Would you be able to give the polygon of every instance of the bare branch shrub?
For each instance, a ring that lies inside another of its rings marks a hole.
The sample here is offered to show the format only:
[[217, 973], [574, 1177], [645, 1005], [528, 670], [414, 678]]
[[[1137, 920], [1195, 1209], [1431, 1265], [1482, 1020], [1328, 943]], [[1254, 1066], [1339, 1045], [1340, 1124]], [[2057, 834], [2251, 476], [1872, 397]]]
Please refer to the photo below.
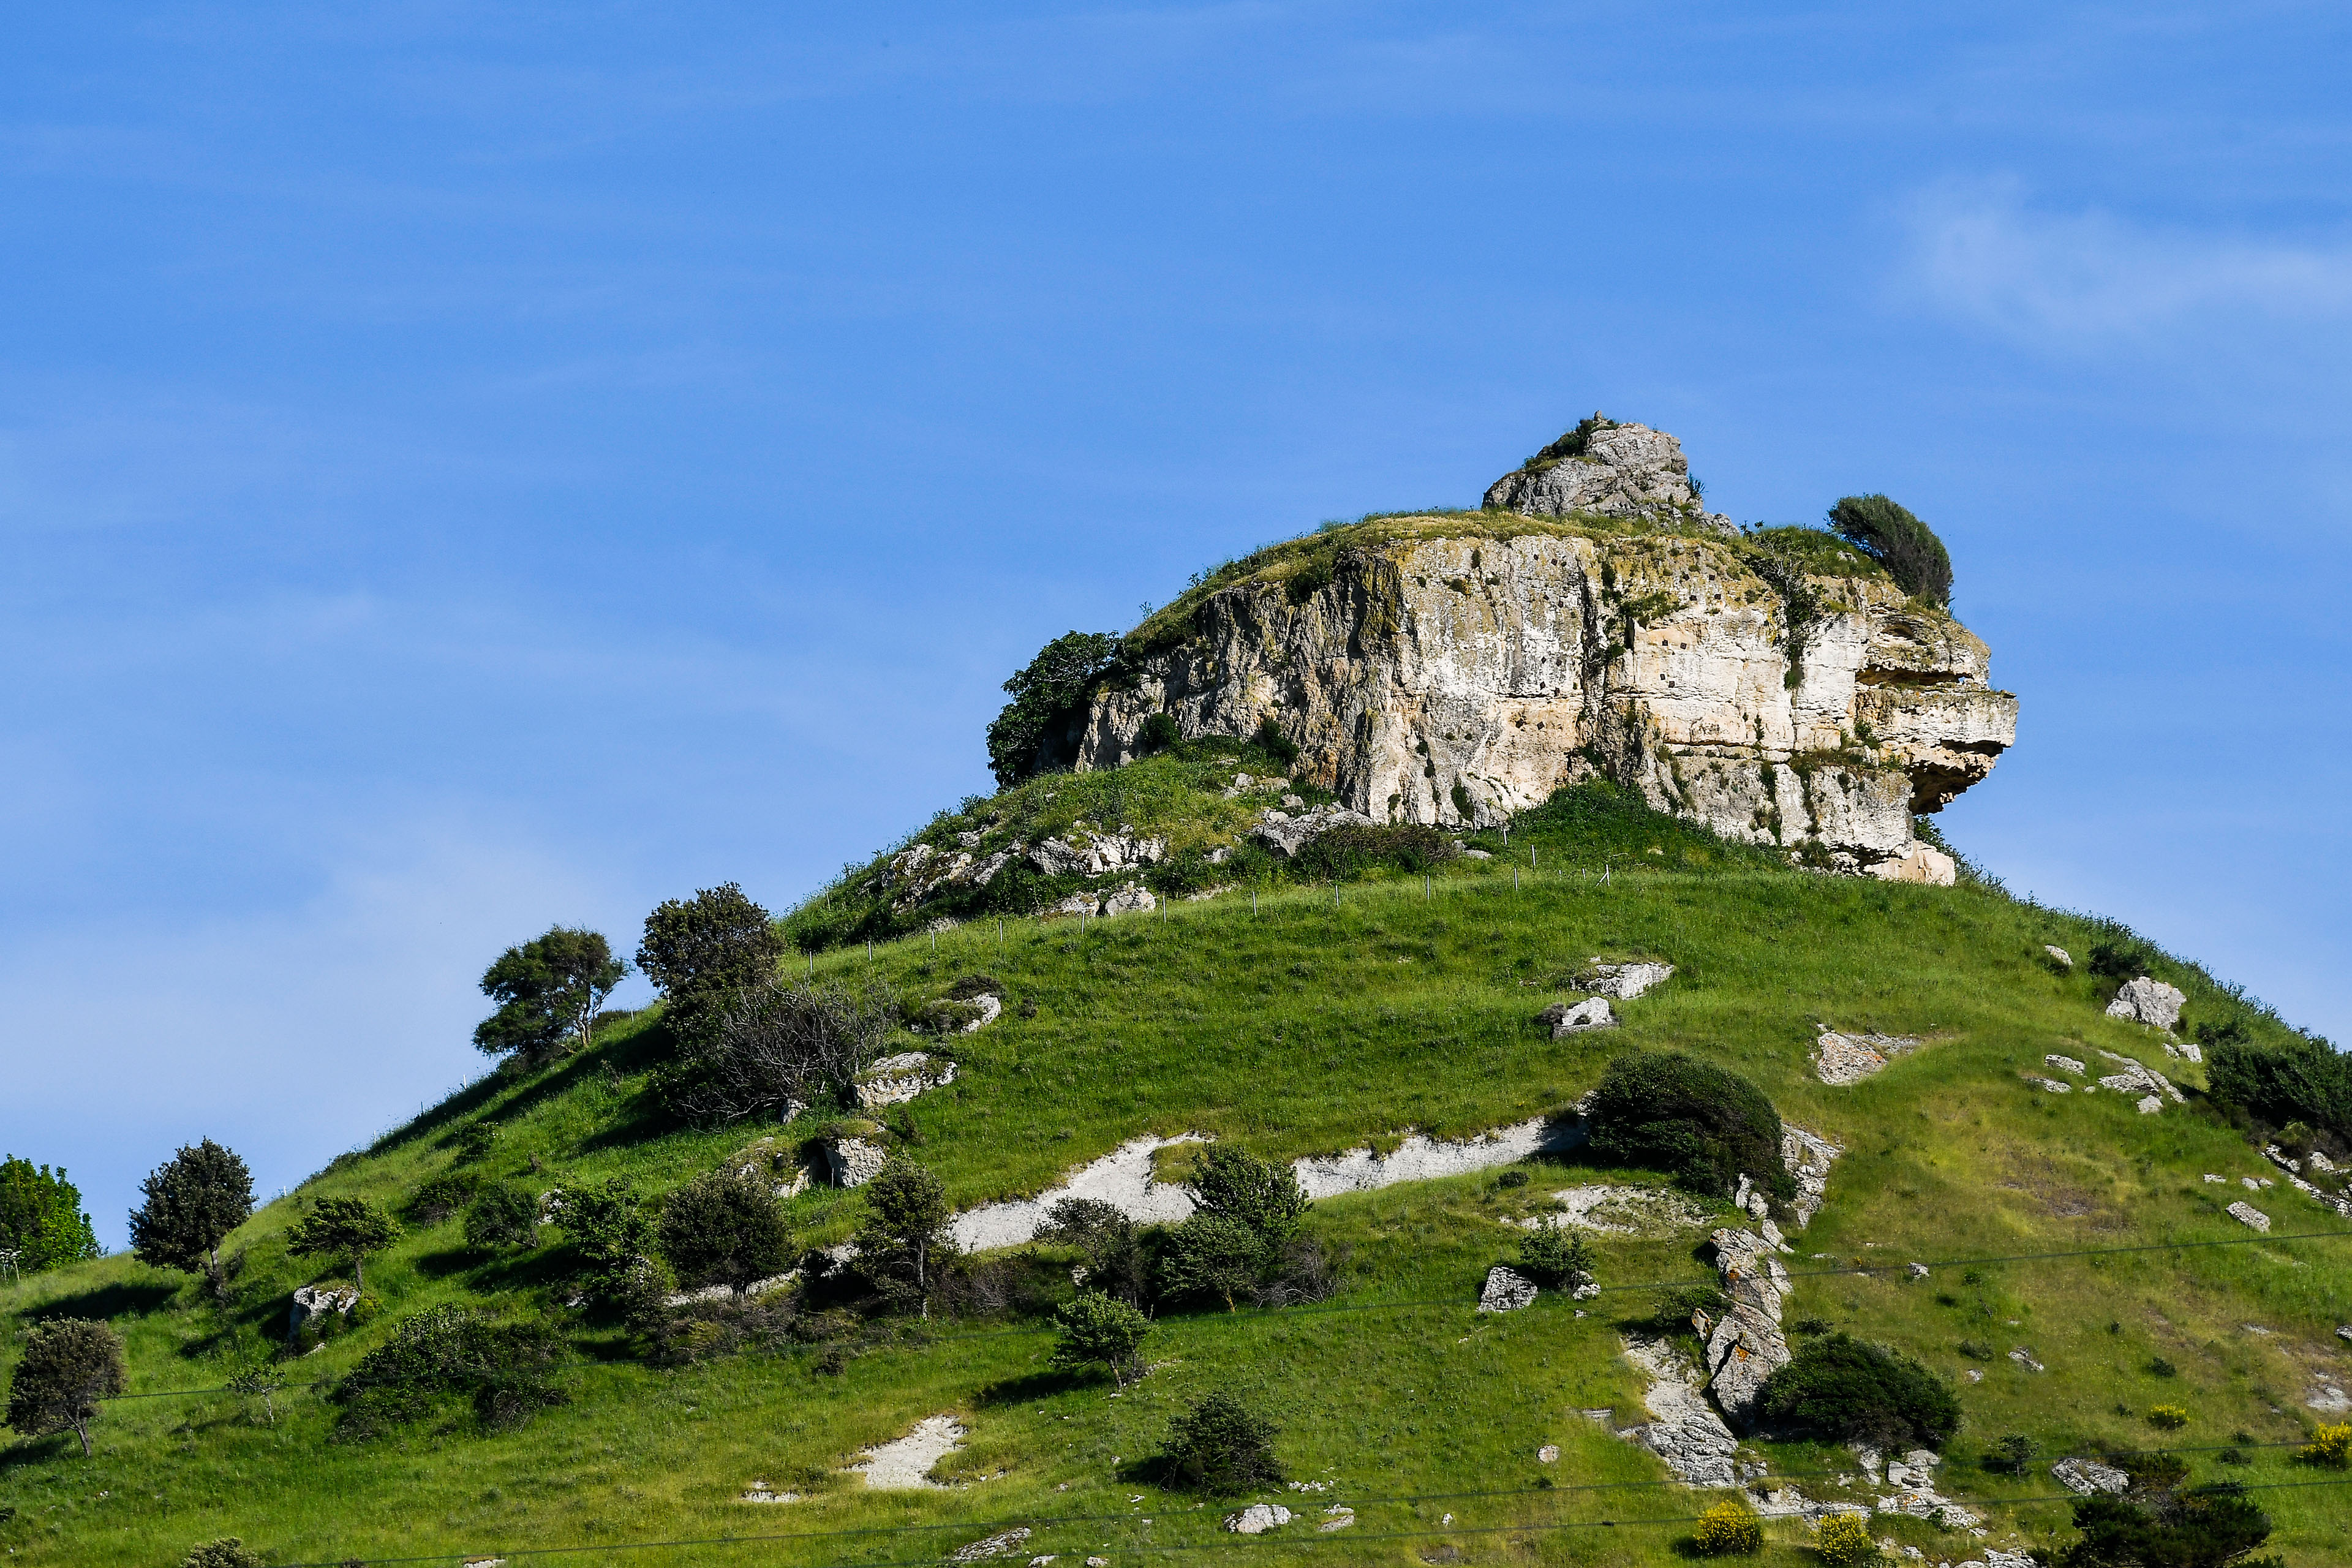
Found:
[[767, 1113], [788, 1117], [799, 1109], [827, 1104], [847, 1107], [856, 1077], [881, 1057], [899, 1011], [896, 994], [881, 984], [857, 988], [832, 982], [810, 985], [773, 982], [740, 993], [712, 1028], [688, 1045], [665, 1095], [674, 1110], [697, 1121], [723, 1122]]

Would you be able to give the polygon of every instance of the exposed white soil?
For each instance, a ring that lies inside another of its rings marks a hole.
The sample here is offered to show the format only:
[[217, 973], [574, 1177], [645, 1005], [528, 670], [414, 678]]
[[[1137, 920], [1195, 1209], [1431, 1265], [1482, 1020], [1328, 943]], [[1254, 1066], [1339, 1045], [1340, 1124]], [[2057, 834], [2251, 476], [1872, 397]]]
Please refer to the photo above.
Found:
[[1504, 1223], [1537, 1229], [1547, 1217], [1595, 1233], [1631, 1236], [1658, 1236], [1710, 1223], [1710, 1215], [1678, 1193], [1663, 1188], [1591, 1184], [1555, 1192], [1556, 1212]]
[[1298, 1180], [1310, 1199], [1375, 1190], [1402, 1183], [1438, 1179], [1513, 1163], [1537, 1153], [1561, 1152], [1582, 1145], [1586, 1130], [1580, 1117], [1536, 1118], [1459, 1142], [1441, 1141], [1418, 1133], [1408, 1136], [1391, 1152], [1383, 1156], [1366, 1147], [1334, 1155], [1305, 1158], [1293, 1163]]
[[929, 1473], [940, 1458], [956, 1450], [968, 1432], [954, 1417], [945, 1415], [924, 1418], [905, 1436], [861, 1452], [861, 1463], [849, 1467], [851, 1473], [863, 1474], [870, 1489], [945, 1489], [941, 1483], [930, 1480]]
[[1034, 1198], [984, 1205], [957, 1215], [951, 1224], [955, 1241], [967, 1251], [1014, 1246], [1032, 1240], [1046, 1222], [1046, 1212], [1062, 1198], [1077, 1197], [1108, 1202], [1139, 1223], [1176, 1223], [1190, 1215], [1195, 1205], [1181, 1185], [1153, 1180], [1153, 1158], [1160, 1149], [1205, 1141], [1200, 1135], [1189, 1133], [1171, 1139], [1146, 1137], [1128, 1142], [1112, 1152], [1073, 1172], [1066, 1183]]

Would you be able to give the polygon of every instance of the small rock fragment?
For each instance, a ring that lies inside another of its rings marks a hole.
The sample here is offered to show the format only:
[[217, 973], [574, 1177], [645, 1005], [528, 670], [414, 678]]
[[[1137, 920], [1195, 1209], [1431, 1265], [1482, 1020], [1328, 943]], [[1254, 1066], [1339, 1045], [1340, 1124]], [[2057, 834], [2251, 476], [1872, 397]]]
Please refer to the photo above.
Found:
[[975, 1563], [1009, 1554], [1028, 1540], [1033, 1532], [1028, 1527], [1015, 1527], [968, 1544], [951, 1553], [949, 1562], [960, 1563]]
[[1539, 1463], [1548, 1464], [1555, 1463], [1559, 1459], [1560, 1450], [1557, 1445], [1547, 1444], [1538, 1448], [1538, 1457]]
[[2037, 1360], [2030, 1348], [2021, 1347], [2009, 1352], [2009, 1359], [2032, 1372], [2039, 1373], [2046, 1371], [2046, 1367]]
[[1224, 1525], [1229, 1531], [1248, 1535], [1255, 1535], [1288, 1523], [1293, 1517], [1289, 1510], [1279, 1504], [1257, 1503], [1225, 1517]]
[[1497, 1265], [1491, 1268], [1483, 1287], [1476, 1310], [1483, 1312], [1498, 1312], [1520, 1310], [1532, 1305], [1538, 1295], [1538, 1286], [1535, 1280], [1507, 1266]]
[[2091, 1458], [2067, 1458], [2053, 1463], [2050, 1473], [2063, 1485], [2081, 1495], [2089, 1496], [2098, 1492], [2119, 1494], [2126, 1490], [2130, 1484], [2128, 1476], [2121, 1470]]

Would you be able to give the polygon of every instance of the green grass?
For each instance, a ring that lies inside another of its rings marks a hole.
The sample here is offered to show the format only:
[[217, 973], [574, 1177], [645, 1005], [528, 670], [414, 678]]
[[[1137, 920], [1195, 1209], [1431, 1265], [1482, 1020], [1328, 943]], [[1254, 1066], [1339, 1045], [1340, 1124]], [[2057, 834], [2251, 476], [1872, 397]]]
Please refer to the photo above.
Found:
[[[2044, 942], [2084, 954], [2101, 926], [1974, 887], [1941, 889], [1802, 875], [1642, 813], [1534, 815], [1494, 861], [1331, 889], [1273, 888], [1091, 925], [983, 922], [877, 947], [870, 971], [919, 997], [978, 970], [999, 977], [1012, 1005], [998, 1024], [953, 1044], [959, 1078], [913, 1106], [919, 1148], [960, 1205], [1034, 1191], [1136, 1135], [1205, 1131], [1286, 1159], [1425, 1131], [1459, 1136], [1563, 1106], [1629, 1044], [1690, 1049], [1750, 1077], [1787, 1118], [1848, 1145], [1801, 1256], [1790, 1314], [1895, 1346], [1950, 1377], [1976, 1366], [1946, 1487], [1993, 1506], [1996, 1536], [2062, 1537], [2045, 1461], [2067, 1451], [2299, 1440], [2311, 1370], [2337, 1366], [2352, 1245], [2301, 1241], [1971, 1265], [1943, 1260], [2247, 1237], [2221, 1210], [2264, 1162], [2201, 1104], [2141, 1117], [2117, 1094], [2048, 1096], [2021, 1080], [2053, 1050], [2095, 1061], [2100, 1047], [2166, 1063], [2147, 1034], [2101, 1016], [2101, 984], [2042, 962]], [[1618, 1290], [1580, 1321], [1557, 1298], [1505, 1319], [1471, 1312], [1479, 1278], [1515, 1244], [1497, 1218], [1531, 1213], [1581, 1169], [1549, 1164], [1508, 1190], [1490, 1173], [1318, 1203], [1309, 1230], [1353, 1253], [1339, 1310], [1164, 1316], [1147, 1352], [1155, 1371], [1128, 1394], [1045, 1375], [1047, 1336], [1027, 1319], [918, 1326], [825, 1376], [805, 1349], [662, 1371], [564, 1311], [561, 1237], [520, 1258], [468, 1254], [457, 1220], [418, 1228], [368, 1271], [386, 1314], [283, 1370], [274, 1427], [255, 1399], [219, 1394], [114, 1402], [86, 1464], [68, 1436], [0, 1449], [0, 1542], [24, 1564], [173, 1564], [194, 1542], [233, 1532], [285, 1563], [919, 1525], [936, 1531], [576, 1556], [583, 1563], [913, 1562], [935, 1558], [1001, 1524], [1031, 1523], [1034, 1552], [1141, 1562], [1140, 1546], [1232, 1542], [1211, 1507], [1161, 1493], [1136, 1474], [1181, 1401], [1211, 1387], [1237, 1387], [1277, 1415], [1290, 1473], [1333, 1482], [1301, 1510], [1348, 1501], [1360, 1522], [1318, 1547], [1301, 1525], [1245, 1549], [1249, 1563], [1415, 1563], [1448, 1545], [1474, 1562], [1666, 1563], [1708, 1496], [1661, 1486], [1662, 1468], [1577, 1413], [1609, 1405], [1622, 1425], [1643, 1417], [1614, 1325], [1651, 1298]], [[113, 1258], [0, 1288], [0, 1315], [105, 1315], [129, 1338], [134, 1393], [206, 1387], [268, 1344], [292, 1288], [318, 1272], [285, 1254], [283, 1234], [308, 1202], [342, 1193], [393, 1204], [453, 1161], [456, 1134], [478, 1121], [499, 1130], [486, 1174], [548, 1184], [625, 1172], [657, 1192], [773, 1129], [688, 1130], [664, 1121], [647, 1089], [665, 1035], [653, 1013], [614, 1024], [593, 1054], [534, 1074], [494, 1076], [269, 1206], [232, 1240], [247, 1258], [230, 1309], [213, 1308], [184, 1279]], [[427, 1423], [375, 1444], [335, 1444], [324, 1389], [405, 1313], [448, 1300], [550, 1315], [572, 1327], [571, 1403], [501, 1436]], [[1531, 1019], [1593, 954], [1666, 956], [1680, 972], [1608, 1034], [1553, 1041]], [[972, 1484], [950, 1493], [867, 1494], [837, 1474], [856, 1450], [945, 1411], [973, 1431], [942, 1472]], [[1933, 1043], [1862, 1086], [1826, 1089], [1805, 1060], [1816, 1025], [1927, 1035]], [[2326, 1562], [2352, 1521], [2352, 1494], [2308, 1488], [2259, 1492], [2290, 1563]], [[1708, 1279], [1695, 1236], [1600, 1243], [1606, 1285]], [[829, 1243], [855, 1226], [855, 1195], [817, 1191], [792, 1201], [804, 1239]], [[2192, 1452], [2195, 1473], [2265, 1483], [2325, 1479], [2270, 1447], [2241, 1470]], [[2047, 1457], [2023, 1479], [1984, 1472], [1974, 1457], [2010, 1431], [2037, 1436]], [[2284, 1232], [2352, 1229], [2282, 1185], [2256, 1199]], [[1806, 1446], [1761, 1444], [1777, 1474], [1852, 1469], [1850, 1458]], [[1058, 780], [1150, 808], [1150, 774]], [[1958, 1562], [1969, 1542], [1885, 1521], [1884, 1532]], [[2179, 967], [2194, 1012], [2240, 1005], [2200, 971]], [[735, 1502], [751, 1479], [814, 1494], [791, 1508]], [[1832, 1271], [1917, 1259], [1937, 1265], [1922, 1283]], [[1766, 1562], [1810, 1562], [1795, 1527], [1769, 1525]], [[818, 957], [819, 976], [868, 973], [862, 948]], [[2185, 1431], [2161, 1435], [2144, 1417], [2160, 1401], [2192, 1412]], [[2005, 1354], [2030, 1344], [2050, 1372], [2030, 1374]]]

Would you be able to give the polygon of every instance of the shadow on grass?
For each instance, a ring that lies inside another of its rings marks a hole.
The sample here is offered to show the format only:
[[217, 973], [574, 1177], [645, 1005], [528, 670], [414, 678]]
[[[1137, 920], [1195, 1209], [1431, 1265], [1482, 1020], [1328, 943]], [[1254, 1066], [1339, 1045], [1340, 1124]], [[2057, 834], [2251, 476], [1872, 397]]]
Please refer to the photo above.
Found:
[[1050, 1370], [1003, 1379], [982, 1387], [975, 1396], [975, 1404], [983, 1408], [1002, 1408], [1052, 1397], [1082, 1386], [1110, 1382], [1109, 1375]]
[[120, 1316], [144, 1315], [159, 1309], [179, 1294], [183, 1285], [177, 1282], [150, 1281], [122, 1281], [60, 1297], [24, 1310], [21, 1316], [31, 1321], [44, 1321], [66, 1319], [110, 1320]]

